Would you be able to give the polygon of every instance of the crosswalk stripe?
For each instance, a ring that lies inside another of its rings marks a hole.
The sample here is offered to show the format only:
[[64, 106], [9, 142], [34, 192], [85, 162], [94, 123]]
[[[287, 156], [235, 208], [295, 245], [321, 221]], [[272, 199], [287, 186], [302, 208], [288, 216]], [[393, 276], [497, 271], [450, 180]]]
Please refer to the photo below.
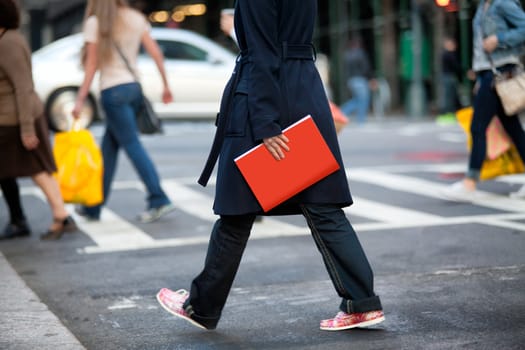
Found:
[[[212, 210], [213, 202], [212, 198], [188, 187], [180, 184], [174, 180], [166, 180], [161, 183], [168, 196], [173, 199], [175, 206], [181, 210], [204, 220], [211, 222], [215, 222], [219, 216], [214, 214]], [[301, 233], [304, 229], [287, 223], [270, 218], [265, 218], [262, 223], [255, 225], [252, 231], [252, 237], [265, 236], [272, 232], [272, 235], [279, 231], [281, 235], [292, 234], [299, 230]]]
[[[105, 208], [102, 212], [100, 221], [88, 221], [81, 217], [73, 213], [73, 215], [80, 229], [94, 241], [97, 247], [103, 247], [110, 250], [127, 250], [142, 249], [142, 247], [152, 244], [155, 240], [149, 235], [136, 226], [125, 220], [110, 210]], [[89, 246], [80, 251], [83, 252], [89, 251]]]
[[[506, 211], [511, 213], [454, 217], [445, 217], [377, 202], [354, 196], [355, 204], [344, 211], [351, 216], [355, 215], [376, 221], [356, 224], [354, 226], [357, 232], [436, 226], [477, 223], [516, 230], [525, 231], [525, 224], [516, 221], [525, 219], [525, 201], [485, 193], [485, 197], [475, 200], [473, 204], [484, 207]], [[190, 245], [206, 244], [209, 240], [208, 235], [182, 238], [161, 239], [157, 240], [131, 223], [125, 220], [106, 207], [102, 213], [102, 220], [98, 222], [90, 222], [73, 214], [81, 230], [92, 239], [95, 244], [78, 250], [79, 253], [87, 254], [106, 253], [135, 250], [185, 246]], [[442, 198], [438, 193], [448, 185], [394, 173], [406, 171], [403, 167], [392, 167], [389, 172], [385, 169], [356, 168], [348, 170], [350, 180], [372, 184], [381, 187], [433, 198]], [[210, 231], [213, 222], [218, 218], [212, 211], [213, 198], [206, 194], [190, 187], [194, 179], [178, 178], [163, 181], [163, 186], [168, 196], [173, 199], [175, 206], [181, 211], [210, 223]], [[255, 223], [250, 239], [263, 239], [309, 235], [311, 231], [305, 226], [293, 225], [271, 217], [265, 217], [261, 223]], [[138, 181], [117, 181], [114, 185], [114, 190], [136, 189], [144, 192], [143, 185]], [[451, 171], [458, 169], [459, 164], [446, 164], [421, 166], [417, 168], [422, 171]], [[21, 187], [22, 195], [36, 196], [45, 202], [44, 194], [36, 187]], [[525, 179], [521, 174], [513, 177], [506, 177], [499, 180], [513, 183], [523, 183]], [[68, 210], [73, 213], [73, 206], [68, 204]]]
[[351, 206], [344, 209], [347, 214], [351, 215], [355, 215], [387, 223], [405, 223], [408, 221], [417, 224], [423, 224], [430, 221], [435, 221], [443, 219], [442, 217], [413, 210], [402, 208], [368, 200], [360, 197], [353, 196], [354, 204]]
[[[350, 180], [361, 182], [368, 183], [382, 187], [405, 192], [433, 198], [444, 199], [440, 193], [447, 188], [448, 185], [408, 176], [363, 169], [349, 169], [348, 172]], [[514, 199], [492, 194], [488, 192], [479, 191], [480, 197], [472, 200], [472, 203], [478, 206], [505, 211], [518, 212], [525, 212], [525, 200]]]

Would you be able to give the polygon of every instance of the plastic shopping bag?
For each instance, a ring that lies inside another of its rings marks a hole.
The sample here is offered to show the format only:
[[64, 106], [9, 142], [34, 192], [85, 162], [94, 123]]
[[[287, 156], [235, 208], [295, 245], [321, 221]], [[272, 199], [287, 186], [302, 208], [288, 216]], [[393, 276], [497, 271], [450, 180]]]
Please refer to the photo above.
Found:
[[59, 184], [63, 199], [67, 203], [75, 203], [90, 206], [96, 205], [102, 203], [103, 199], [103, 187], [102, 183], [103, 169], [103, 164], [101, 152], [93, 136], [90, 131], [84, 129], [80, 130], [73, 130], [57, 133], [55, 137], [53, 151], [58, 171], [54, 174]]
[[[489, 125], [487, 129], [487, 155], [481, 170], [480, 179], [484, 180], [493, 178], [499, 176], [524, 172], [524, 165], [517, 150], [502, 126], [498, 118], [494, 117]], [[459, 123], [467, 135], [467, 148], [470, 150], [472, 146], [472, 137], [470, 131], [470, 127], [473, 115], [473, 107], [468, 107], [457, 111], [456, 116]]]

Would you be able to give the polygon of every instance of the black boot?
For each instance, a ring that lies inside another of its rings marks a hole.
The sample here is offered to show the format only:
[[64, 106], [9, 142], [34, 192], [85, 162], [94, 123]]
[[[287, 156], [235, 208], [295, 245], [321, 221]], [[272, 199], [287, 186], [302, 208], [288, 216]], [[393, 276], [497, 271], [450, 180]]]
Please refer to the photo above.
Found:
[[0, 236], [0, 240], [10, 239], [20, 237], [24, 237], [29, 236], [31, 232], [29, 227], [26, 221], [19, 221], [15, 223], [12, 222], [7, 225], [3, 232]]

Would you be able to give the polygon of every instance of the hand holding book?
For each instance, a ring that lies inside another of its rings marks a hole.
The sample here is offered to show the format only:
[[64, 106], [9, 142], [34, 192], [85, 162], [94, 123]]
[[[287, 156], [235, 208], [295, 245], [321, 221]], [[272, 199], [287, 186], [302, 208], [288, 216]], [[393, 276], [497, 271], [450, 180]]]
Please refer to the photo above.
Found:
[[235, 159], [236, 164], [264, 211], [266, 212], [313, 184], [339, 169], [339, 165], [312, 118], [308, 115], [284, 130], [282, 134], [266, 139], [260, 144], [242, 154]]
[[290, 140], [283, 134], [281, 134], [276, 136], [268, 138], [263, 139], [263, 143], [268, 150], [276, 160], [280, 160], [285, 158], [285, 153], [284, 155], [283, 148], [286, 152], [291, 150], [287, 144]]

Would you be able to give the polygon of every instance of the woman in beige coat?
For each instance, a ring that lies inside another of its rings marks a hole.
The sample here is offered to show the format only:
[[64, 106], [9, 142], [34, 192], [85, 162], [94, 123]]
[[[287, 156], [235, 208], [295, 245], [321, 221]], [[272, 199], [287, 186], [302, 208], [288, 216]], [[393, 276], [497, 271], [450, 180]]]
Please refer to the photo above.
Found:
[[20, 17], [19, 11], [13, 0], [0, 0], [0, 150], [0, 158], [2, 162], [0, 169], [0, 179], [30, 176], [37, 185], [42, 189], [50, 206], [53, 217], [52, 223], [48, 230], [41, 238], [47, 240], [60, 238], [63, 233], [76, 230], [76, 224], [65, 209], [58, 184], [52, 175], [56, 168], [49, 141], [49, 135], [46, 120], [43, 115], [43, 105], [34, 91], [32, 75], [30, 50], [24, 38], [18, 30]]

